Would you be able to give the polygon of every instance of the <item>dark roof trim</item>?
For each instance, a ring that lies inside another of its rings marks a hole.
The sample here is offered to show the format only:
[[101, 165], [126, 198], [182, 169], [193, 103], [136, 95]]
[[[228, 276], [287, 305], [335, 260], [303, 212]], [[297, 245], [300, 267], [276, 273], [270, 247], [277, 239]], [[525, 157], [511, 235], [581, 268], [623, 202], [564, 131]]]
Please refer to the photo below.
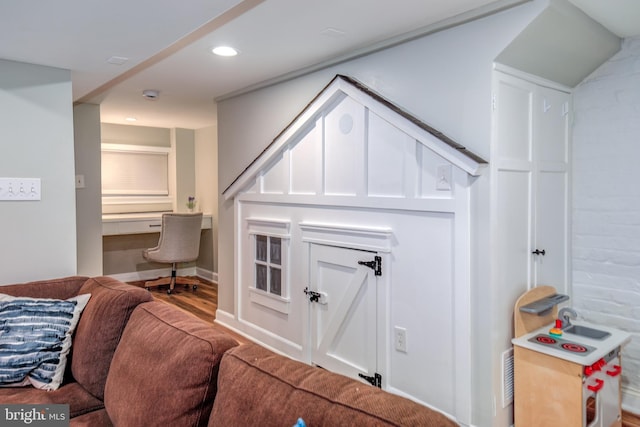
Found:
[[480, 164], [487, 164], [487, 161], [469, 150], [446, 135], [425, 123], [394, 104], [355, 79], [342, 75], [337, 75], [332, 81], [338, 78], [340, 78], [348, 82], [363, 92], [364, 92], [393, 111], [418, 127], [422, 129], [459, 151], [463, 153], [468, 157]]

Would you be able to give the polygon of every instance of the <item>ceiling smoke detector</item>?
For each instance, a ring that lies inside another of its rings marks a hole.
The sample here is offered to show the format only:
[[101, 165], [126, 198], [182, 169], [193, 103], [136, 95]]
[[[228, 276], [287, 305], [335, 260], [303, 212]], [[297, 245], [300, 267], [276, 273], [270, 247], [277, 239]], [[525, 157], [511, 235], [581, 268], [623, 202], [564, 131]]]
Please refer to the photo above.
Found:
[[159, 96], [159, 91], [157, 90], [143, 90], [142, 94], [143, 96], [144, 97], [149, 100], [156, 100]]

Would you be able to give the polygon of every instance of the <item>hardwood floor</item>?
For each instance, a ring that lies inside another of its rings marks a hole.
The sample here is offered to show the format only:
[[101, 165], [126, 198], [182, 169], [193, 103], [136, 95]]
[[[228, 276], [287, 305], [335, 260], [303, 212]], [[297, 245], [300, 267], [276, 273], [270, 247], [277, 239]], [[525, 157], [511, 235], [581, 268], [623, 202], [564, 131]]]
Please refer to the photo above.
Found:
[[[640, 427], [640, 416], [627, 412], [623, 410], [622, 413], [622, 427]], [[594, 410], [593, 410], [595, 402], [594, 398], [589, 398], [587, 405], [587, 424], [591, 423], [595, 416]]]
[[[186, 312], [212, 324], [212, 327], [226, 332], [233, 336], [239, 343], [247, 343], [247, 339], [226, 328], [214, 323], [218, 300], [218, 293], [217, 284], [195, 277], [188, 278], [198, 280], [197, 290], [193, 291], [191, 286], [186, 287], [181, 285], [177, 285], [171, 294], [167, 294], [166, 288], [152, 288], [150, 291], [155, 299], [175, 306]], [[127, 283], [144, 288], [145, 281], [135, 281]]]
[[[209, 282], [201, 278], [189, 277], [199, 280], [197, 291], [192, 291], [191, 287], [177, 286], [172, 294], [168, 295], [165, 289], [154, 289], [150, 290], [155, 299], [171, 304], [193, 315], [211, 323], [214, 328], [222, 330], [232, 335], [238, 342], [243, 343], [250, 342], [245, 338], [221, 326], [214, 323], [218, 300], [218, 293], [217, 284]], [[627, 412], [623, 412], [622, 427], [640, 427], [640, 416], [632, 414]], [[128, 282], [136, 286], [144, 287], [144, 281]]]
[[623, 411], [622, 418], [622, 427], [640, 427], [640, 415], [636, 415], [628, 412]]

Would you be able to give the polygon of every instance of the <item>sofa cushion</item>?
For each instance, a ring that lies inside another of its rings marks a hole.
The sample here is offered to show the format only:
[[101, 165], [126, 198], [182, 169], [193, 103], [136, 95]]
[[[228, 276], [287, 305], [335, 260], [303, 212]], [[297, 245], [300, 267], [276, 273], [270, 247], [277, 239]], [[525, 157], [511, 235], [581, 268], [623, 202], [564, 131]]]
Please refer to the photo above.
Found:
[[218, 390], [208, 427], [235, 425], [258, 425], [262, 427], [277, 426], [294, 426], [300, 417], [310, 426], [426, 426], [441, 427], [458, 425], [442, 414], [409, 400], [355, 380], [278, 355], [262, 347], [252, 344], [246, 344], [235, 348], [226, 353], [221, 363], [218, 381]]
[[65, 300], [45, 298], [16, 297], [0, 293], [0, 386], [18, 387], [30, 384], [37, 388], [47, 390], [56, 390], [63, 381], [67, 359], [72, 343], [72, 336], [84, 308], [90, 298], [90, 294], [83, 294]]
[[104, 387], [112, 358], [131, 313], [138, 304], [152, 300], [151, 294], [144, 289], [123, 283], [115, 279], [107, 277], [95, 277], [87, 280], [80, 289], [78, 293], [91, 293], [91, 298], [83, 313], [75, 333], [71, 363], [71, 371], [74, 379], [97, 398], [103, 400], [104, 396]]
[[66, 384], [54, 391], [46, 391], [34, 388], [29, 386], [21, 388], [4, 388], [0, 389], [0, 402], [3, 404], [68, 404], [71, 418], [100, 409], [104, 407], [103, 402], [88, 392], [76, 382]]
[[69, 421], [69, 427], [109, 427], [113, 425], [107, 414], [106, 410], [102, 409], [94, 411], [75, 417], [71, 418]]
[[228, 335], [214, 329], [213, 325], [160, 301], [155, 301], [139, 305], [132, 314], [113, 359], [105, 388], [105, 409], [114, 425], [133, 426], [149, 425], [151, 419], [154, 426], [207, 426], [216, 390], [218, 366], [224, 352], [238, 343]]

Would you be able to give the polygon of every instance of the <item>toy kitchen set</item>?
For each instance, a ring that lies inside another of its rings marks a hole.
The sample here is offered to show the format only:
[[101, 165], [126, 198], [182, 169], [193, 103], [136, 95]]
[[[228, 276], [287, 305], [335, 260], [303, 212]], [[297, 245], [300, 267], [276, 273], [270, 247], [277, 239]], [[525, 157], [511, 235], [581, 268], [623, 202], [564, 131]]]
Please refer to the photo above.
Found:
[[514, 316], [514, 385], [515, 427], [558, 427], [621, 427], [621, 406], [620, 387], [622, 368], [620, 356], [621, 347], [630, 340], [630, 334], [611, 328], [575, 320], [577, 313], [571, 308], [558, 309], [558, 304], [568, 300], [569, 296], [558, 294], [552, 286], [540, 286], [525, 293], [516, 302]]

